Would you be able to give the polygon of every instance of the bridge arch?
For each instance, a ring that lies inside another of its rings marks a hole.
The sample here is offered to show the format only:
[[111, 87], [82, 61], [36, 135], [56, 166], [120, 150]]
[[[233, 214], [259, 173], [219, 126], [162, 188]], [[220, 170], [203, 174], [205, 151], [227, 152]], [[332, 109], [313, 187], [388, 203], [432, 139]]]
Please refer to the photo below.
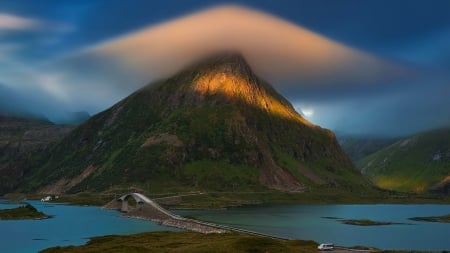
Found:
[[130, 210], [129, 204], [128, 201], [131, 197], [132, 198], [135, 200], [136, 204], [136, 208], [138, 208], [143, 205], [144, 205], [145, 202], [139, 194], [135, 193], [130, 193], [126, 194], [121, 196], [122, 197], [117, 198], [117, 201], [121, 202], [121, 209], [119, 209], [123, 212], [129, 212]]

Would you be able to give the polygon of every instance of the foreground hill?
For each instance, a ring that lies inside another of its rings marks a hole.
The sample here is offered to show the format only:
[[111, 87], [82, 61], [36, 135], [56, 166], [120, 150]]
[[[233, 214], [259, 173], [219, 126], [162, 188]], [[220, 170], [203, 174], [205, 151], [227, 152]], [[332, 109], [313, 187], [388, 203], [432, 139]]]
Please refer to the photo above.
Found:
[[206, 234], [187, 232], [148, 232], [139, 234], [124, 236], [112, 235], [92, 238], [87, 244], [79, 246], [54, 247], [41, 251], [43, 253], [75, 252], [79, 253], [86, 252], [150, 252], [154, 253], [163, 252], [188, 252], [192, 253], [201, 252], [214, 252], [219, 253], [224, 252], [271, 252], [298, 253], [317, 252], [317, 248], [318, 244], [313, 241], [291, 240], [286, 241], [235, 233], [221, 234]]
[[107, 110], [95, 116], [77, 128], [58, 144], [37, 156], [27, 165], [28, 174], [20, 189], [24, 191], [37, 191], [41, 193], [55, 194], [84, 191], [103, 191], [117, 187], [135, 186], [154, 192], [186, 189], [228, 191], [272, 189], [291, 192], [302, 191], [308, 186], [326, 186], [353, 189], [368, 185], [338, 144], [332, 132], [309, 123], [294, 110], [291, 104], [266, 83], [257, 77], [240, 54], [224, 53], [207, 59], [184, 70], [172, 77], [149, 85], [137, 91]]
[[17, 169], [17, 164], [31, 152], [43, 149], [52, 143], [60, 140], [70, 132], [75, 127], [69, 126], [64, 126], [56, 125], [46, 120], [21, 117], [8, 114], [0, 114], [0, 194], [7, 191], [11, 190], [23, 175], [24, 171]]
[[450, 128], [442, 128], [405, 138], [381, 150], [358, 161], [357, 166], [361, 169], [362, 173], [366, 175], [377, 185], [382, 188], [404, 191], [424, 192], [425, 191], [435, 191], [450, 194]]

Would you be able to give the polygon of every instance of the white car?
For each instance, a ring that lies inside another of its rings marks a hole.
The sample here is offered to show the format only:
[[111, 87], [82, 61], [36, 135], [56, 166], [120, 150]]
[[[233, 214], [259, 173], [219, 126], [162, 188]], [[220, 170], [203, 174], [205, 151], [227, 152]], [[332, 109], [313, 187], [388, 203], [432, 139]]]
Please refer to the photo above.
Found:
[[323, 243], [318, 246], [318, 250], [324, 251], [327, 250], [333, 250], [334, 248], [334, 244], [330, 243]]

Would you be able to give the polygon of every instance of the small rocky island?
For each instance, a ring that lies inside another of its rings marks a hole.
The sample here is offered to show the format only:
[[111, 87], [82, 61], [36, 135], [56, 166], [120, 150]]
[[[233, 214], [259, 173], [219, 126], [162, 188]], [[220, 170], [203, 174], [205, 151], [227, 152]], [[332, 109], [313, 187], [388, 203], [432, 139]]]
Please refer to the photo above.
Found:
[[31, 205], [27, 203], [23, 205], [15, 208], [9, 209], [1, 209], [0, 212], [0, 220], [12, 220], [31, 219], [44, 219], [49, 218], [51, 217], [39, 211], [34, 207]]
[[337, 217], [331, 217], [327, 216], [321, 218], [336, 220], [344, 224], [350, 225], [365, 226], [371, 226], [390, 225], [404, 224], [406, 223], [401, 223], [382, 221], [375, 221], [367, 219], [345, 219]]
[[446, 215], [440, 216], [420, 217], [415, 217], [409, 219], [411, 220], [418, 221], [435, 222], [439, 222], [450, 223], [450, 214]]
[[372, 226], [389, 225], [402, 224], [404, 223], [400, 223], [381, 221], [375, 221], [367, 219], [349, 219], [347, 220], [340, 220], [341, 223], [350, 225], [365, 226]]

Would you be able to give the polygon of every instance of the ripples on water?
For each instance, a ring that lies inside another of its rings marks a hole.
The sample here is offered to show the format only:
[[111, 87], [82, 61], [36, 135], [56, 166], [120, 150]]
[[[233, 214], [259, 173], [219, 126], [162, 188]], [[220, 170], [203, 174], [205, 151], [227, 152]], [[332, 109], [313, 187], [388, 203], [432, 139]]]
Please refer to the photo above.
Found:
[[[422, 216], [437, 216], [450, 214], [450, 205], [291, 205], [289, 206], [271, 206], [236, 208], [225, 210], [177, 210], [176, 214], [193, 216], [198, 219], [283, 237], [296, 239], [313, 240], [319, 242], [332, 242], [336, 244], [348, 246], [359, 245], [373, 246], [383, 249], [424, 250], [431, 251], [450, 250], [450, 223], [441, 223], [412, 221], [407, 218]], [[120, 213], [112, 210], [104, 210], [98, 207], [84, 207], [34, 201], [30, 201], [37, 209], [49, 215], [54, 215], [53, 219], [38, 220], [0, 221], [0, 252], [35, 252], [52, 246], [79, 245], [86, 243], [90, 237], [112, 234], [130, 234], [148, 231], [172, 231], [177, 229], [157, 225], [151, 222], [120, 217]], [[347, 219], [369, 219], [377, 221], [386, 221], [412, 224], [408, 225], [403, 224], [380, 226], [357, 226], [341, 224], [338, 219], [331, 219], [328, 217]], [[20, 204], [6, 204], [0, 200], [0, 209], [16, 207]]]
[[[169, 227], [160, 226], [152, 222], [121, 217], [119, 212], [111, 210], [104, 210], [99, 207], [75, 206], [52, 203], [44, 203], [37, 201], [27, 201], [39, 210], [54, 217], [50, 219], [38, 220], [14, 220], [0, 221], [0, 252], [16, 253], [21, 252], [36, 252], [43, 249], [54, 246], [79, 245], [84, 244], [91, 237], [113, 234], [130, 234], [149, 231], [170, 231], [177, 230]], [[0, 209], [19, 207], [20, 204], [8, 204], [4, 201], [0, 201]]]
[[[377, 247], [383, 249], [424, 250], [431, 251], [450, 250], [450, 223], [420, 222], [408, 220], [408, 218], [420, 216], [438, 216], [450, 214], [450, 205], [292, 205], [290, 206], [273, 206], [257, 207], [235, 208], [227, 210], [189, 211], [176, 211], [181, 215], [188, 215], [203, 220], [246, 229], [288, 238], [311, 240], [319, 242], [332, 242], [339, 245], [349, 246], [360, 245]], [[405, 224], [399, 224], [379, 226], [360, 226], [341, 224], [338, 219], [323, 218], [328, 217], [347, 219], [370, 219], [376, 221], [386, 221]]]

